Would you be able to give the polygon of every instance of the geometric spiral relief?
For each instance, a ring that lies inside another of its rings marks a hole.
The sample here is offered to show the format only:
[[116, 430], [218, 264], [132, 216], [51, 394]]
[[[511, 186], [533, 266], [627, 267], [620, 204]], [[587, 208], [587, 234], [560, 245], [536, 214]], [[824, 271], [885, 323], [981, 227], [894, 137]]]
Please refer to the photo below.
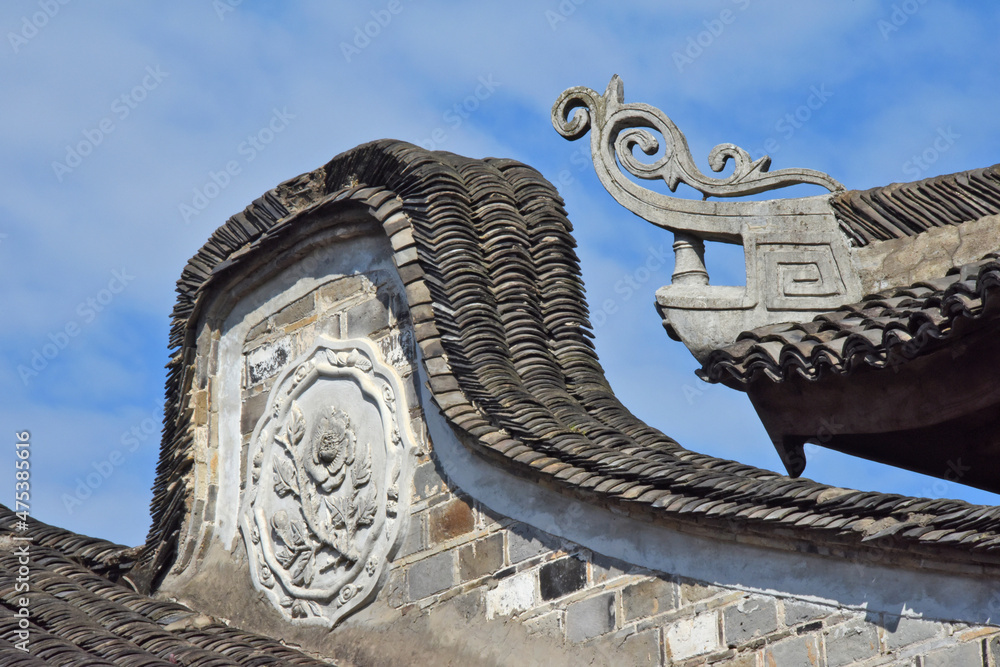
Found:
[[416, 449], [409, 425], [409, 412], [397, 373], [384, 363], [368, 339], [342, 341], [320, 338], [313, 348], [278, 377], [269, 394], [268, 405], [250, 440], [240, 525], [248, 551], [253, 582], [290, 622], [332, 625], [371, 599], [376, 593], [400, 536], [400, 522], [406, 520], [411, 459]]
[[761, 261], [760, 275], [770, 284], [765, 297], [765, 308], [775, 311], [813, 311], [836, 308], [843, 304], [848, 292], [832, 246], [828, 243], [760, 243], [756, 248]]

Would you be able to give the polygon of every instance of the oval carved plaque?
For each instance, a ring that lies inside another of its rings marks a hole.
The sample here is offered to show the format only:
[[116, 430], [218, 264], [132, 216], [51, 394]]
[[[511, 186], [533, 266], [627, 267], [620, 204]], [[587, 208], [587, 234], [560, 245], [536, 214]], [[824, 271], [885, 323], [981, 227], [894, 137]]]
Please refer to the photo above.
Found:
[[241, 524], [254, 583], [289, 621], [332, 625], [373, 598], [400, 536], [400, 521], [406, 518], [411, 459], [416, 447], [409, 425], [409, 412], [396, 370], [386, 365], [368, 339], [338, 340], [323, 338], [278, 377], [270, 391], [266, 410], [255, 428], [248, 450]]

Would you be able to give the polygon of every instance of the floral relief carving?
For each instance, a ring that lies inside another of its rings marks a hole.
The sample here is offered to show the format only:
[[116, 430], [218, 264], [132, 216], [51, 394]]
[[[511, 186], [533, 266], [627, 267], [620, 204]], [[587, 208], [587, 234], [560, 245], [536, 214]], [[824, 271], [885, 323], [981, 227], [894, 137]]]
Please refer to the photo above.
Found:
[[400, 476], [409, 474], [409, 460], [415, 451], [405, 410], [398, 410], [404, 398], [395, 370], [383, 363], [368, 340], [340, 341], [321, 339], [313, 350], [279, 376], [271, 391], [269, 405], [251, 438], [246, 490], [240, 524], [251, 559], [254, 581], [284, 615], [293, 621], [332, 624], [373, 596], [399, 537], [399, 518], [407, 500], [400, 495]]

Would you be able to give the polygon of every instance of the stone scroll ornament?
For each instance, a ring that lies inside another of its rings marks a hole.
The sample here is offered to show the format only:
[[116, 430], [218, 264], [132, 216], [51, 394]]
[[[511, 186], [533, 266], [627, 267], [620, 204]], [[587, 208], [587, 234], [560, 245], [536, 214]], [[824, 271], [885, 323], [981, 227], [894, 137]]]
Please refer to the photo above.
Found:
[[[595, 167], [603, 185], [621, 204], [657, 225], [665, 222], [647, 214], [658, 208], [671, 213], [678, 207], [671, 205], [671, 198], [638, 186], [623, 171], [639, 179], [662, 179], [673, 192], [681, 182], [690, 186], [706, 197], [739, 197], [798, 184], [815, 184], [836, 192], [844, 187], [825, 173], [808, 169], [784, 169], [769, 173], [770, 159], [767, 155], [754, 161], [745, 150], [731, 143], [716, 145], [709, 154], [708, 163], [713, 171], [721, 172], [732, 159], [734, 171], [726, 177], [712, 177], [705, 174], [696, 166], [685, 137], [673, 122], [661, 111], [649, 105], [638, 103], [624, 104], [623, 81], [615, 74], [603, 95], [587, 87], [573, 87], [563, 92], [552, 108], [552, 122], [557, 131], [569, 140], [577, 140], [591, 130], [591, 149]], [[714, 212], [711, 202], [686, 201], [684, 212]], [[633, 151], [637, 148], [650, 157], [659, 152], [660, 143], [655, 134], [663, 136], [663, 155], [649, 164], [638, 159]], [[675, 227], [668, 223], [660, 226]]]
[[331, 626], [375, 596], [400, 536], [400, 522], [406, 519], [411, 460], [417, 447], [409, 426], [408, 409], [397, 373], [383, 362], [368, 340], [339, 341], [321, 338], [308, 353], [297, 360], [277, 379], [270, 392], [267, 407], [255, 429], [249, 446], [241, 524], [254, 584], [290, 621]]

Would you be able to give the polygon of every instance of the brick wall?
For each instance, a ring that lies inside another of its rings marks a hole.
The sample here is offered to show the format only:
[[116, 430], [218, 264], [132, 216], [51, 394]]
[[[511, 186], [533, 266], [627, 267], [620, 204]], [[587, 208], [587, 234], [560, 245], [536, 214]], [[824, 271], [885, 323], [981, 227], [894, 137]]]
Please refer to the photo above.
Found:
[[592, 647], [596, 656], [616, 655], [622, 665], [723, 665], [727, 667], [884, 665], [928, 667], [934, 665], [993, 667], [1000, 665], [1000, 632], [995, 628], [936, 622], [885, 614], [877, 614], [709, 585], [671, 573], [651, 572], [608, 558], [518, 522], [499, 517], [450, 486], [429, 458], [415, 472], [410, 532], [392, 564], [390, 580], [379, 599], [405, 614], [432, 614], [445, 607], [464, 610], [470, 624], [498, 619], [524, 626], [528, 634], [545, 636], [567, 646]]

